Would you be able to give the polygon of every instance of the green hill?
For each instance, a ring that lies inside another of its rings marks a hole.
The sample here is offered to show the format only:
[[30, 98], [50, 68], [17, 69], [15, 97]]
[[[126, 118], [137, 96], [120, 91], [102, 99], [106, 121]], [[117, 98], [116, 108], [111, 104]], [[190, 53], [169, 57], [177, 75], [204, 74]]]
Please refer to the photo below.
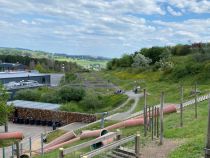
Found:
[[106, 66], [106, 63], [111, 59], [109, 58], [97, 56], [96, 57], [87, 55], [71, 55], [55, 53], [51, 53], [42, 51], [30, 50], [31, 49], [17, 48], [10, 48], [0, 47], [0, 55], [10, 55], [27, 56], [33, 58], [42, 58], [53, 59], [59, 61], [75, 62], [79, 65], [85, 67], [83, 68], [92, 69], [96, 69], [96, 70], [107, 67]]

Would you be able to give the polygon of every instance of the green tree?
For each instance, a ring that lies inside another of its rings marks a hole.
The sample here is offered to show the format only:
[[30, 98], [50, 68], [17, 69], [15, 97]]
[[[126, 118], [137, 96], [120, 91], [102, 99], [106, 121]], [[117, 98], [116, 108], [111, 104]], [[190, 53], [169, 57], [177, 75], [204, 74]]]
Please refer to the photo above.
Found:
[[142, 54], [146, 57], [150, 58], [152, 60], [151, 64], [153, 64], [157, 62], [161, 59], [161, 55], [164, 51], [165, 48], [161, 47], [153, 47], [151, 48], [143, 48], [141, 51]]
[[0, 85], [0, 96], [1, 94], [0, 101], [0, 125], [1, 125], [7, 122], [9, 117], [9, 116], [13, 110], [13, 106], [11, 105], [7, 105], [7, 101], [9, 96], [5, 89], [4, 89], [2, 85]]
[[132, 63], [132, 67], [143, 69], [144, 69], [148, 68], [150, 63], [151, 63], [151, 59], [150, 59], [139, 53], [137, 54], [136, 54], [133, 60], [134, 60], [133, 65]]
[[132, 63], [133, 63], [133, 59], [131, 55], [125, 54], [121, 57], [123, 58], [120, 58], [119, 63], [120, 67], [131, 67]]
[[39, 63], [35, 66], [35, 70], [36, 70], [43, 73], [43, 72], [47, 72], [46, 71], [43, 66]]

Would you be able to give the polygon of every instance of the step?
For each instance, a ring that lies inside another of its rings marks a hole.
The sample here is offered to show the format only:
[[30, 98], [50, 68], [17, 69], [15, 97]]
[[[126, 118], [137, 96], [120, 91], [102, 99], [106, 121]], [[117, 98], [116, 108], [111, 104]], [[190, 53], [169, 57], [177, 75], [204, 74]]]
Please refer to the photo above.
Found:
[[135, 158], [135, 156], [132, 156], [128, 154], [116, 151], [112, 151], [113, 154], [118, 156], [122, 158]]
[[112, 153], [110, 153], [106, 155], [108, 158], [123, 158], [120, 156], [118, 156]]
[[136, 157], [134, 156], [136, 156], [135, 151], [131, 149], [125, 148], [120, 147], [120, 148], [115, 149], [115, 151], [123, 153], [128, 155]]

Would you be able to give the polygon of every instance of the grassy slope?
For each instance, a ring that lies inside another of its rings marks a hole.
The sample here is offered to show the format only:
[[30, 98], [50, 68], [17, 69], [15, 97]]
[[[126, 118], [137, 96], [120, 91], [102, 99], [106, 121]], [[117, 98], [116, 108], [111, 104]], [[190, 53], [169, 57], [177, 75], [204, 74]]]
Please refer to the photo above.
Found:
[[179, 157], [186, 158], [195, 158], [202, 157], [204, 153], [203, 148], [204, 150], [207, 128], [208, 107], [208, 105], [207, 101], [204, 102], [199, 104], [198, 111], [198, 117], [196, 120], [194, 117], [194, 110], [193, 106], [187, 107], [184, 112], [184, 124], [183, 128], [179, 128], [179, 121], [180, 115], [178, 114], [172, 114], [166, 117], [165, 122], [165, 137], [175, 139], [173, 138], [185, 139], [185, 143], [170, 154], [169, 158], [181, 158]]
[[[141, 87], [141, 89], [146, 88], [149, 93], [149, 97], [148, 95], [147, 100], [148, 105], [152, 105], [159, 104], [160, 100], [160, 95], [162, 91], [164, 91], [166, 96], [165, 95], [166, 102], [171, 103], [179, 103], [180, 95], [180, 84], [183, 84], [184, 88], [184, 100], [188, 100], [192, 98], [191, 94], [189, 93], [193, 90], [194, 86], [194, 84], [197, 80], [198, 85], [198, 89], [201, 90], [201, 95], [206, 93], [210, 91], [210, 87], [208, 86], [210, 83], [210, 78], [204, 78], [204, 80], [199, 80], [200, 74], [190, 75], [192, 76], [187, 76], [181, 79], [175, 80], [169, 75], [171, 74], [165, 75], [164, 76], [163, 72], [157, 71], [150, 71], [139, 73], [131, 69], [122, 69], [124, 70], [106, 71], [100, 72], [101, 76], [119, 86], [123, 89], [128, 90], [133, 89], [136, 85]], [[184, 64], [192, 61], [192, 57], [190, 56], [182, 56], [180, 57], [174, 57], [173, 60], [176, 66], [177, 65], [186, 65]], [[143, 104], [143, 100], [141, 100], [138, 107], [137, 107], [136, 111], [142, 110]]]

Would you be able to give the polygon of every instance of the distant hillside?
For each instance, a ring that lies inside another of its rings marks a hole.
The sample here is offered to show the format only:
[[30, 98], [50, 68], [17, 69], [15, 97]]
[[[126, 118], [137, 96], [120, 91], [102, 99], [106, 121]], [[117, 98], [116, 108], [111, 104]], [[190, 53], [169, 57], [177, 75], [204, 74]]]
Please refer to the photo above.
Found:
[[14, 48], [0, 47], [0, 56], [1, 54], [6, 55], [4, 54], [11, 55], [26, 56], [34, 58], [43, 58], [54, 59], [60, 61], [68, 61], [75, 62], [80, 65], [86, 68], [91, 69], [105, 68], [107, 62], [112, 59], [108, 58], [99, 56], [81, 55], [70, 55], [66, 54], [52, 53], [41, 51], [27, 49], [21, 48]]

